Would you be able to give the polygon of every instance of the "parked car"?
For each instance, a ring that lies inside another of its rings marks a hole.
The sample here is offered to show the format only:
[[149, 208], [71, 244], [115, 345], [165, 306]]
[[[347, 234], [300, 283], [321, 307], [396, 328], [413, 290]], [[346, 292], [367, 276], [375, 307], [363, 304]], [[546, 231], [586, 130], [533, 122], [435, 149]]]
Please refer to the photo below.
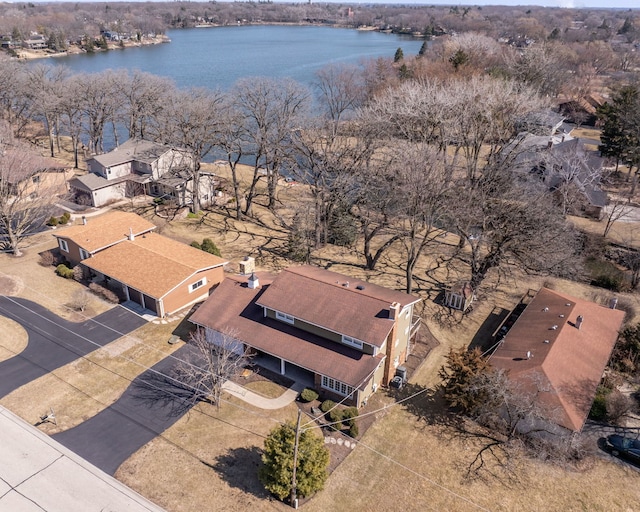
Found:
[[640, 463], [640, 440], [626, 437], [616, 434], [607, 436], [605, 443], [606, 448], [612, 455], [626, 458], [635, 462]]

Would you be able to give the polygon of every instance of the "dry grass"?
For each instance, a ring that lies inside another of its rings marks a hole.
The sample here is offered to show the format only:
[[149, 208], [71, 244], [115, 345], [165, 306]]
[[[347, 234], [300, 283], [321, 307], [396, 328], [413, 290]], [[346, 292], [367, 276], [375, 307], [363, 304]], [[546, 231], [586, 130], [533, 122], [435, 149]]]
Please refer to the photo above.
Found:
[[286, 390], [286, 388], [277, 384], [273, 382], [267, 381], [255, 381], [242, 385], [246, 388], [257, 394], [258, 394], [266, 398], [276, 398], [282, 395]]
[[0, 361], [8, 359], [18, 354], [27, 346], [28, 340], [28, 335], [24, 328], [14, 321], [0, 315], [0, 331], [2, 335], [0, 338]]
[[[479, 507], [494, 510], [632, 510], [640, 500], [636, 473], [621, 465], [598, 460], [584, 472], [576, 472], [520, 458], [511, 479], [467, 482], [462, 479], [475, 446], [454, 436], [452, 430], [420, 420], [401, 405], [378, 412], [376, 424], [363, 436], [362, 443], [329, 478], [326, 488], [303, 507], [309, 511], [426, 510], [475, 510]], [[117, 478], [170, 511], [215, 510], [288, 510], [287, 506], [269, 499], [258, 481], [259, 452], [269, 431], [280, 421], [295, 419], [295, 404], [280, 410], [264, 412], [226, 395], [220, 411], [203, 403], [127, 460], [118, 470]], [[151, 324], [133, 333], [134, 340], [125, 338], [8, 396], [5, 405], [30, 421], [52, 405], [63, 415], [61, 428], [68, 428], [99, 411], [118, 397], [133, 376], [142, 370], [134, 361], [150, 365], [172, 349], [165, 343], [172, 330]], [[432, 258], [425, 257], [416, 270], [417, 293], [425, 298], [423, 318], [440, 343], [413, 376], [412, 385], [430, 387], [438, 384], [437, 372], [447, 351], [490, 333], [492, 313], [511, 308], [528, 288], [538, 288], [543, 284], [587, 299], [602, 293], [582, 284], [522, 276], [499, 282], [487, 281], [470, 315], [451, 314], [433, 302], [440, 282], [448, 282], [460, 275], [438, 271], [431, 278], [426, 272], [432, 265]], [[289, 263], [283, 255], [287, 235], [281, 224], [291, 218], [291, 210], [282, 207], [279, 219], [257, 205], [255, 221], [237, 221], [215, 212], [207, 212], [203, 217], [170, 223], [154, 218], [165, 234], [186, 241], [211, 237], [221, 249], [223, 256], [236, 263], [245, 255], [255, 255], [261, 268], [275, 271]], [[311, 254], [315, 264], [396, 289], [404, 287], [401, 255], [396, 246], [374, 271], [365, 271], [357, 253], [349, 248], [328, 247]], [[293, 187], [281, 190], [283, 203], [304, 191], [304, 187]], [[277, 388], [260, 386], [253, 390], [272, 396]], [[432, 417], [425, 403], [424, 418]], [[58, 283], [50, 273], [46, 279]], [[639, 301], [633, 294], [625, 299]], [[391, 397], [382, 397], [381, 402], [389, 402]], [[24, 291], [33, 294], [30, 284]], [[29, 279], [16, 271], [16, 277]]]
[[[638, 222], [630, 222], [621, 220], [614, 223], [607, 236], [607, 241], [617, 243], [624, 245], [629, 245], [640, 248], [640, 232]], [[578, 217], [570, 217], [570, 220], [576, 228], [587, 233], [602, 236], [606, 225], [606, 221], [597, 221], [593, 219]]]

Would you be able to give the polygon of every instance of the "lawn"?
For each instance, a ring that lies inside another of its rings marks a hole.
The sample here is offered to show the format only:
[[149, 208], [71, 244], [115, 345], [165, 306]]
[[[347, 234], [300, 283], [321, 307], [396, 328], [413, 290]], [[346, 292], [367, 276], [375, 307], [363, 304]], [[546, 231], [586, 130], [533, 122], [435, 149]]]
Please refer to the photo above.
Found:
[[[362, 436], [361, 443], [330, 476], [325, 489], [303, 506], [307, 511], [440, 510], [633, 510], [640, 498], [636, 472], [606, 458], [593, 457], [585, 469], [577, 472], [520, 457], [510, 477], [468, 482], [463, 477], [474, 452], [474, 444], [459, 438], [451, 428], [431, 419], [442, 416], [442, 403], [425, 400], [378, 410], [375, 424]], [[125, 462], [117, 471], [117, 478], [171, 512], [201, 510], [289, 510], [287, 506], [269, 498], [256, 477], [265, 436], [278, 422], [296, 419], [296, 405], [275, 411], [262, 411], [226, 395], [220, 409], [202, 403]], [[132, 378], [175, 349], [166, 341], [177, 328], [185, 340], [185, 322], [166, 325], [149, 324], [123, 338], [12, 393], [1, 403], [32, 423], [51, 406], [60, 420], [58, 427], [47, 424], [39, 427], [50, 433], [75, 425], [117, 400]], [[450, 274], [444, 269], [433, 270], [433, 257], [426, 256], [416, 268], [416, 293], [424, 298], [423, 319], [439, 342], [413, 376], [408, 390], [432, 389], [438, 382], [437, 372], [448, 349], [486, 340], [503, 313], [513, 307], [528, 288], [538, 288], [543, 284], [578, 296], [606, 302], [610, 294], [581, 284], [514, 274], [500, 281], [488, 279], [479, 293], [478, 301], [469, 315], [451, 313], [434, 302], [442, 284], [460, 276], [459, 269]], [[253, 254], [260, 269], [277, 270], [289, 264], [285, 256], [286, 231], [282, 226], [291, 219], [292, 211], [281, 206], [277, 217], [257, 204], [255, 220], [237, 221], [220, 212], [205, 212], [201, 217], [169, 223], [145, 209], [164, 234], [188, 242], [212, 237], [235, 272], [239, 259]], [[52, 244], [48, 239], [19, 260], [3, 255], [2, 272], [17, 287], [13, 293], [33, 299], [58, 312], [66, 309], [63, 305], [78, 284], [55, 277], [52, 270], [37, 266], [37, 251]], [[312, 263], [395, 289], [403, 289], [402, 254], [396, 245], [373, 272], [362, 269], [362, 259], [353, 248], [330, 247], [312, 252]], [[284, 204], [304, 193], [304, 186], [283, 187], [280, 197]], [[621, 301], [630, 304], [636, 322], [640, 306], [637, 295], [617, 294]], [[278, 393], [278, 387], [261, 384], [254, 390], [269, 397]], [[380, 405], [391, 405], [393, 397], [380, 392]], [[20, 342], [12, 348], [3, 342], [4, 350], [19, 350]], [[102, 305], [96, 304], [92, 313], [97, 313]]]

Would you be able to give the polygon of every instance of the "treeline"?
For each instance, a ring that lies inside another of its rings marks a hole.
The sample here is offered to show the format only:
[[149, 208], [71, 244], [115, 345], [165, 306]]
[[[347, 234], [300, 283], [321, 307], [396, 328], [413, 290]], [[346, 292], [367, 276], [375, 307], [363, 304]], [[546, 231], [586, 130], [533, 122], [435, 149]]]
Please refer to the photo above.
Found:
[[[92, 152], [102, 152], [108, 131], [119, 143], [118, 125], [126, 127], [127, 136], [149, 139], [187, 149], [193, 157], [193, 179], [198, 182], [201, 162], [214, 152], [228, 161], [231, 171], [230, 214], [239, 218], [252, 215], [256, 200], [275, 211], [281, 206], [277, 196], [285, 174], [308, 186], [308, 200], [292, 206], [296, 211], [281, 221], [289, 234], [288, 256], [305, 261], [314, 249], [329, 243], [358, 247], [365, 267], [373, 270], [391, 246], [402, 247], [407, 291], [412, 290], [415, 265], [424, 254], [433, 252], [448, 260], [453, 272], [479, 286], [490, 272], [507, 271], [514, 266], [531, 271], [570, 274], [576, 270], [577, 237], [565, 220], [564, 212], [540, 178], [532, 173], [514, 173], [512, 164], [521, 150], [517, 136], [529, 114], [545, 106], [539, 91], [522, 81], [481, 75], [470, 76], [452, 72], [446, 78], [400, 79], [399, 63], [377, 60], [364, 67], [334, 66], [319, 71], [313, 90], [291, 80], [256, 78], [241, 80], [229, 92], [177, 88], [171, 81], [141, 72], [109, 71], [97, 74], [71, 75], [63, 68], [29, 67], [10, 62], [1, 65], [0, 113], [17, 135], [25, 135], [31, 122], [43, 122], [52, 156], [59, 152], [59, 136], [69, 136], [76, 151], [84, 140]], [[239, 162], [250, 163], [252, 172], [248, 183], [239, 175]], [[455, 242], [441, 235], [452, 232]], [[198, 211], [197, 195], [192, 206]]]

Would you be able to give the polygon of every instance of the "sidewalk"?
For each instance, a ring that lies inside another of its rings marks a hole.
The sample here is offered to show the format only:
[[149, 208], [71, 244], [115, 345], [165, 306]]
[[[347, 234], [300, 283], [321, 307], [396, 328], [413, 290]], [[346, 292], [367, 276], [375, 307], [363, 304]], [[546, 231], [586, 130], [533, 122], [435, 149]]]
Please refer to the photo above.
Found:
[[4, 408], [0, 406], [0, 429], [3, 438], [0, 447], [0, 510], [15, 512], [52, 512], [56, 511], [75, 512], [97, 512], [109, 510], [135, 512], [162, 512], [163, 510], [123, 484], [100, 470]]
[[231, 381], [227, 380], [223, 385], [223, 390], [245, 402], [256, 407], [268, 410], [280, 409], [295, 401], [299, 393], [305, 388], [303, 384], [295, 383], [280, 396], [272, 399], [264, 397], [245, 388]]

